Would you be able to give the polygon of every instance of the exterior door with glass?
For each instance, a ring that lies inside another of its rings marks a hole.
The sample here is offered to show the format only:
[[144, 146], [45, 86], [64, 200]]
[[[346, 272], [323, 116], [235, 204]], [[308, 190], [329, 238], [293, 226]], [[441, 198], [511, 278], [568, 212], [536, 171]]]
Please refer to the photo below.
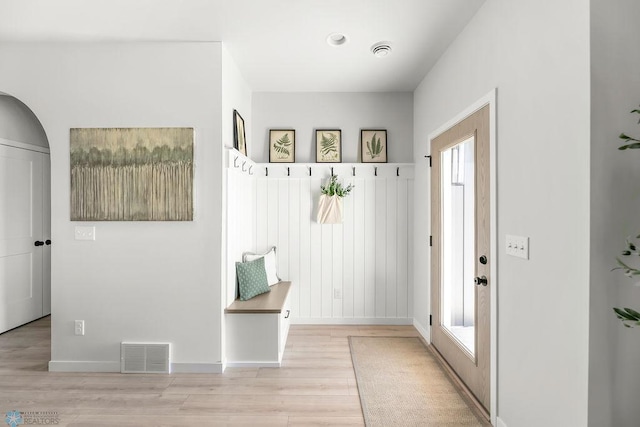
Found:
[[490, 177], [489, 108], [488, 104], [431, 140], [432, 167], [431, 172], [431, 225], [432, 231], [431, 306], [432, 320], [431, 339], [434, 346], [487, 411], [490, 407], [490, 262], [490, 193]]

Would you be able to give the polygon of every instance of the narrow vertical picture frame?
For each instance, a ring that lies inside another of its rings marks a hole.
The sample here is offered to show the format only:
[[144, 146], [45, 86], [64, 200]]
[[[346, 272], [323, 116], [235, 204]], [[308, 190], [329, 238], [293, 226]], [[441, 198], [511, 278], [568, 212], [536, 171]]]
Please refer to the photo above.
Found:
[[245, 132], [245, 124], [244, 120], [238, 111], [234, 109], [233, 114], [234, 140], [234, 148], [247, 157], [246, 133]]
[[295, 129], [270, 129], [269, 134], [269, 163], [295, 163]]
[[316, 163], [342, 163], [342, 146], [341, 129], [316, 129]]
[[361, 158], [363, 163], [388, 163], [387, 154], [387, 131], [383, 129], [361, 129]]

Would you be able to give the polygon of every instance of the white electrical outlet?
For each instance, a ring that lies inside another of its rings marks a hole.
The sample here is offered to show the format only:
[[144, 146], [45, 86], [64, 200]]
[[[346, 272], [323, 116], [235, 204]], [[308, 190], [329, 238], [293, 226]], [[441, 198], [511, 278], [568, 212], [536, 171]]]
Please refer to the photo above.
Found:
[[74, 232], [75, 240], [89, 240], [94, 241], [96, 236], [95, 231], [95, 226], [76, 226]]
[[337, 289], [334, 289], [334, 299], [342, 299], [342, 291], [343, 290], [335, 288]]
[[505, 244], [506, 254], [509, 255], [525, 259], [529, 259], [529, 237], [510, 235], [506, 235], [506, 242]]
[[85, 331], [84, 320], [75, 320], [74, 325], [75, 335], [81, 336], [85, 335]]

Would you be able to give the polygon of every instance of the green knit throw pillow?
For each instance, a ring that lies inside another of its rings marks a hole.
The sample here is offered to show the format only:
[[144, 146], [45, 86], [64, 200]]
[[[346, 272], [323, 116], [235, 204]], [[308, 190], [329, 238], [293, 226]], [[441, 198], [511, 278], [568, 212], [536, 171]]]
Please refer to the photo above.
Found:
[[264, 261], [264, 258], [259, 258], [255, 260], [242, 263], [240, 262], [236, 262], [236, 269], [239, 288], [240, 299], [245, 301], [263, 293], [270, 292]]

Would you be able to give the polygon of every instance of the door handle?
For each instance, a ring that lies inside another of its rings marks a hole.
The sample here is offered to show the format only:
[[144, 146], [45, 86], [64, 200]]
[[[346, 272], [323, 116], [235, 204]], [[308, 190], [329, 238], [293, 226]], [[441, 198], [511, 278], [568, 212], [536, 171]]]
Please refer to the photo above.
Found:
[[485, 275], [479, 277], [475, 277], [474, 282], [477, 286], [482, 285], [482, 286], [486, 286], [488, 285], [488, 281]]
[[35, 241], [34, 244], [36, 247], [40, 246], [44, 246], [42, 245], [46, 244], [42, 241]]

